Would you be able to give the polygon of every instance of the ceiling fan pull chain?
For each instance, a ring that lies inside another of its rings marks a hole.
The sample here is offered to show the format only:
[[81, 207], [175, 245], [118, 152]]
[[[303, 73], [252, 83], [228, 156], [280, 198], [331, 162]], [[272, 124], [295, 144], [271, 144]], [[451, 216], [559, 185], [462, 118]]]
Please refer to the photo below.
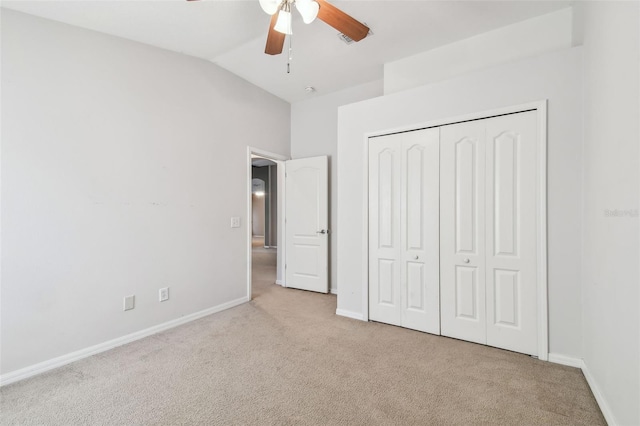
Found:
[[288, 61], [287, 66], [287, 72], [289, 75], [290, 71], [290, 67], [292, 59], [292, 36], [291, 34], [288, 36], [289, 42]]

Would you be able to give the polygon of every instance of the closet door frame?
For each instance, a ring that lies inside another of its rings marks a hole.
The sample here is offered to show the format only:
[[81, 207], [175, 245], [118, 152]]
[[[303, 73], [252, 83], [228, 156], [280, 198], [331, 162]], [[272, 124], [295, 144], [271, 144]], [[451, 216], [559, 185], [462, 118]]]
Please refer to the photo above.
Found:
[[[400, 127], [370, 132], [363, 135], [363, 180], [368, 186], [369, 178], [369, 138], [403, 132], [443, 126], [467, 121], [485, 119], [498, 116], [536, 110], [537, 114], [537, 129], [538, 133], [536, 167], [536, 238], [537, 262], [536, 266], [537, 280], [537, 305], [538, 331], [537, 335], [538, 359], [548, 361], [548, 297], [547, 254], [547, 99], [539, 101], [495, 109], [465, 115], [436, 120]], [[363, 249], [361, 254], [363, 259], [363, 273], [362, 292], [363, 320], [369, 321], [369, 197], [367, 189], [363, 195], [363, 219], [362, 223]]]

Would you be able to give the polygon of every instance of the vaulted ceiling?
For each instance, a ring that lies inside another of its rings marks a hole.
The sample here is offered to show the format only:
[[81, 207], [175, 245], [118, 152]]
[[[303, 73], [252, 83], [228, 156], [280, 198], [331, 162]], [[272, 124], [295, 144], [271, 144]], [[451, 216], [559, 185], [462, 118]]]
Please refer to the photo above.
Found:
[[[4, 7], [209, 60], [289, 102], [293, 102], [383, 78], [383, 64], [497, 28], [570, 6], [570, 1], [359, 1], [336, 1], [332, 3], [370, 27], [373, 34], [360, 42], [347, 45], [337, 36], [337, 31], [318, 20], [308, 25], [294, 12], [291, 73], [286, 73], [289, 39], [285, 43], [285, 53], [275, 56], [263, 54], [270, 17], [263, 12], [257, 0], [206, 0], [189, 2], [182, 0], [166, 0], [144, 1], [136, 0], [60, 1], [56, 0], [18, 1], [1, 1]], [[304, 89], [308, 86], [316, 87], [316, 94], [309, 94]]]

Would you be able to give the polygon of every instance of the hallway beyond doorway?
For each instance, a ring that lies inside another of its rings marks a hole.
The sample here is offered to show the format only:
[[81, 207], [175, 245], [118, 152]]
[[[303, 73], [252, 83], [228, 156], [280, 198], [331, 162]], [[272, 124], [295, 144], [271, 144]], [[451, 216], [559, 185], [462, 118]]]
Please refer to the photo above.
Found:
[[276, 285], [277, 248], [264, 248], [264, 237], [260, 236], [253, 236], [252, 241], [252, 298], [260, 297], [269, 286]]

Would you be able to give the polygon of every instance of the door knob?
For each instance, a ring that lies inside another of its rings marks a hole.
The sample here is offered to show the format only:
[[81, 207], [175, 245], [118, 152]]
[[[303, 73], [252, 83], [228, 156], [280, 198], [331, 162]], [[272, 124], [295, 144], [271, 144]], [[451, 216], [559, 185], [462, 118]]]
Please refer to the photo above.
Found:
[[464, 259], [464, 263], [469, 263], [470, 261], [470, 259], [466, 258]]
[[327, 232], [327, 231], [323, 229], [324, 230], [317, 231], [317, 233], [322, 234], [328, 233]]
[[419, 258], [420, 257], [416, 255], [415, 258], [415, 260], [418, 260]]

